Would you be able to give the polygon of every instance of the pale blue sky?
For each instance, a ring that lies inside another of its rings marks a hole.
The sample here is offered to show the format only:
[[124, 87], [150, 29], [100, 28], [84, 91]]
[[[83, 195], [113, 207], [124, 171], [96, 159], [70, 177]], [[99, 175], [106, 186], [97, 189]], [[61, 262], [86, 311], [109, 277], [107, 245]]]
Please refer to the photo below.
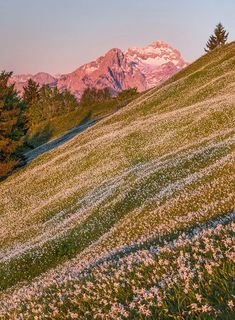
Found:
[[79, 66], [103, 54], [112, 47], [117, 47], [124, 50], [133, 46], [145, 46], [155, 40], [165, 40], [181, 51], [185, 59], [190, 62], [203, 54], [203, 48], [208, 37], [212, 32], [216, 23], [221, 21], [230, 33], [229, 41], [235, 40], [235, 0], [92, 0], [0, 0], [0, 70], [11, 70], [17, 73], [35, 73], [39, 71], [45, 71], [53, 74], [70, 72]]

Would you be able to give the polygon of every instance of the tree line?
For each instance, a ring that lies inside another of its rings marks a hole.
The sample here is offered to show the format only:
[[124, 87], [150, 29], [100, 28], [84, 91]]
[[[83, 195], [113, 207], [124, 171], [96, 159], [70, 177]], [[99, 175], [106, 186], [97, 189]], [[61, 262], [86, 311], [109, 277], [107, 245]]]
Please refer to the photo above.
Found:
[[36, 125], [41, 122], [69, 112], [74, 111], [78, 107], [78, 103], [75, 97], [67, 90], [61, 92], [56, 88], [51, 88], [47, 85], [41, 86], [30, 78], [26, 87], [24, 87], [23, 97], [22, 97], [26, 107], [26, 127], [29, 128]]
[[9, 85], [9, 80], [13, 73], [4, 71], [0, 73], [0, 179], [4, 177], [22, 160], [23, 156], [22, 152], [24, 147], [27, 142], [27, 132], [33, 127], [46, 120], [49, 120], [58, 116], [75, 110], [78, 108], [79, 104], [75, 97], [67, 90], [61, 92], [56, 88], [51, 88], [47, 85], [39, 86], [39, 84], [30, 79], [24, 88], [22, 97], [19, 96], [15, 88], [14, 84]]
[[[84, 107], [99, 103], [113, 99], [108, 88], [101, 89], [91, 88], [86, 88], [82, 96], [80, 102], [67, 90], [61, 92], [56, 88], [52, 88], [47, 85], [40, 85], [31, 79], [24, 88], [22, 97], [19, 97], [18, 93], [15, 88], [14, 84], [9, 85], [9, 80], [13, 73], [3, 71], [0, 75], [0, 179], [8, 175], [19, 163], [23, 158], [24, 147], [29, 146], [27, 137], [27, 133], [41, 123], [76, 110], [80, 107]], [[123, 91], [116, 97], [117, 101], [130, 97], [136, 94], [137, 90], [134, 88]]]

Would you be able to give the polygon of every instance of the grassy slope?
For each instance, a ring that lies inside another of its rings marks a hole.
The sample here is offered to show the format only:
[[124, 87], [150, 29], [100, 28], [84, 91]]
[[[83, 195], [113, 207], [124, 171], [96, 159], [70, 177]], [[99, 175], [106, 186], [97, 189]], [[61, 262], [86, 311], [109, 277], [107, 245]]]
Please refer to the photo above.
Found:
[[113, 112], [125, 106], [140, 94], [136, 94], [136, 97], [123, 98], [122, 100], [114, 99], [88, 106], [79, 105], [77, 110], [70, 112], [66, 114], [55, 117], [47, 121], [44, 121], [34, 127], [30, 128], [27, 138], [28, 142], [33, 146], [36, 147], [48, 141], [58, 137], [76, 126], [84, 123], [84, 122], [98, 118]]
[[[133, 102], [125, 109], [98, 124], [63, 146], [41, 157], [0, 185], [0, 239], [1, 243], [0, 256], [0, 287], [4, 290], [23, 280], [29, 280], [57, 266], [62, 267], [52, 271], [38, 282], [35, 287], [50, 287], [53, 292], [58, 293], [60, 285], [68, 289], [69, 278], [76, 277], [80, 269], [101, 257], [117, 250], [122, 251], [123, 246], [152, 241], [159, 242], [164, 236], [168, 239], [176, 237], [179, 232], [232, 211], [234, 202], [233, 193], [233, 182], [231, 173], [234, 164], [232, 139], [234, 134], [233, 126], [235, 93], [235, 44], [233, 43], [220, 50], [217, 50], [203, 57], [179, 73], [162, 86], [152, 90]], [[63, 317], [68, 307], [57, 315]], [[16, 288], [15, 297], [20, 297]], [[231, 268], [228, 262], [224, 268]], [[3, 295], [3, 301], [8, 298]], [[36, 305], [41, 303], [36, 299]]]

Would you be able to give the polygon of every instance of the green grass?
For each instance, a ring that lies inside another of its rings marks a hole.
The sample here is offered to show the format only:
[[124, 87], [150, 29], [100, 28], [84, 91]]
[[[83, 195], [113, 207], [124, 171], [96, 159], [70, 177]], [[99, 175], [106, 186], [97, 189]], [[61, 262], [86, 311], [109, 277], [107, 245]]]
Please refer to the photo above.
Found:
[[115, 98], [88, 106], [84, 105], [79, 105], [77, 110], [58, 116], [42, 122], [36, 125], [29, 130], [27, 137], [27, 141], [31, 146], [36, 147], [53, 139], [58, 137], [78, 125], [84, 124], [88, 121], [92, 120], [97, 119], [108, 114], [116, 111], [125, 106], [130, 102], [141, 95], [137, 93], [136, 95], [128, 98], [124, 98], [121, 100]]
[[[200, 58], [162, 85], [140, 96], [121, 110], [90, 128], [62, 146], [39, 157], [29, 165], [0, 184], [0, 289], [0, 314], [7, 308], [18, 314], [22, 311], [25, 320], [33, 318], [37, 308], [42, 309], [49, 319], [73, 318], [70, 313], [79, 312], [79, 319], [92, 319], [101, 312], [110, 319], [116, 302], [122, 304], [130, 319], [166, 319], [170, 317], [176, 319], [189, 319], [231, 318], [231, 311], [228, 303], [232, 299], [231, 272], [233, 266], [223, 242], [216, 241], [218, 235], [229, 245], [233, 226], [224, 226], [221, 235], [216, 229], [207, 235], [218, 254], [218, 265], [214, 266], [213, 273], [207, 273], [205, 265], [214, 259], [200, 252], [205, 262], [200, 265], [203, 278], [190, 278], [190, 289], [193, 284], [200, 286], [188, 294], [176, 264], [181, 254], [177, 248], [162, 254], [163, 261], [168, 261], [172, 268], [163, 268], [158, 258], [154, 256], [154, 262], [142, 259], [143, 251], [152, 257], [152, 250], [164, 244], [163, 240], [170, 241], [201, 224], [217, 218], [222, 218], [233, 211], [234, 204], [232, 171], [234, 164], [234, 126], [235, 44], [233, 43]], [[159, 288], [163, 304], [158, 306], [156, 300], [147, 308], [152, 312], [149, 318], [140, 311], [136, 305], [133, 311], [129, 305], [136, 295], [135, 286], [147, 291], [160, 280], [177, 279], [165, 292]], [[55, 136], [87, 117], [86, 112], [75, 113], [56, 119], [51, 125]], [[200, 276], [194, 268], [195, 264], [193, 254], [198, 254], [198, 243], [183, 244], [181, 249], [187, 261], [186, 269]], [[89, 116], [96, 118], [114, 109], [117, 105], [113, 102], [96, 106]], [[191, 310], [197, 290], [205, 299], [205, 304], [211, 305], [212, 310]], [[135, 254], [140, 257], [140, 263], [127, 263], [125, 259], [133, 259]], [[29, 284], [21, 298], [23, 282]], [[109, 264], [100, 261], [104, 256], [109, 256]], [[116, 265], [117, 261], [112, 255], [118, 254], [121, 265]], [[91, 273], [84, 273], [84, 266], [90, 267]], [[213, 298], [213, 292], [221, 288], [217, 296]], [[76, 296], [74, 285], [80, 287]], [[61, 301], [61, 294], [69, 296]], [[103, 303], [110, 297], [110, 304]], [[88, 301], [83, 295], [88, 292]], [[199, 243], [204, 241], [202, 233]], [[143, 275], [138, 280], [138, 272]], [[123, 274], [118, 275], [120, 267]], [[156, 273], [155, 280], [150, 277]]]

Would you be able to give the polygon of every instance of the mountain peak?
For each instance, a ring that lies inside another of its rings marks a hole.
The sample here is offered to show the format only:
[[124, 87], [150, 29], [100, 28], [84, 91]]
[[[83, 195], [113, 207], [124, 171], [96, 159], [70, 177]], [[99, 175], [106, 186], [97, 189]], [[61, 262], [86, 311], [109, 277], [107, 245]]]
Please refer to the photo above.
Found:
[[100, 89], [107, 87], [114, 94], [126, 89], [135, 87], [140, 91], [146, 90], [161, 83], [178, 71], [187, 65], [179, 51], [170, 46], [169, 44], [161, 40], [157, 40], [145, 47], [141, 48], [135, 47], [127, 49], [124, 53], [120, 48], [113, 48], [108, 51], [102, 56], [91, 62], [81, 66], [71, 73], [62, 75], [59, 77], [54, 77], [44, 72], [40, 72], [35, 75], [26, 75], [14, 76], [11, 81], [16, 83], [17, 90], [21, 90], [30, 78], [42, 85], [47, 84], [51, 86], [57, 86], [59, 90], [69, 89], [79, 100], [84, 90], [88, 87], [93, 87]]
[[171, 47], [168, 43], [162, 40], [157, 40], [153, 42], [147, 47], [153, 47], [155, 48], [164, 47], [166, 48]]
[[145, 47], [140, 47], [142, 48], [135, 47], [127, 49], [126, 53], [133, 54], [146, 55], [150, 56], [154, 54], [154, 55], [158, 55], [160, 56], [167, 53], [172, 52], [176, 52], [180, 54], [178, 50], [175, 49], [170, 45], [168, 43], [161, 40], [156, 40], [158, 41], [155, 41]]
[[105, 55], [116, 54], [123, 54], [122, 50], [118, 48], [113, 48], [109, 50]]

